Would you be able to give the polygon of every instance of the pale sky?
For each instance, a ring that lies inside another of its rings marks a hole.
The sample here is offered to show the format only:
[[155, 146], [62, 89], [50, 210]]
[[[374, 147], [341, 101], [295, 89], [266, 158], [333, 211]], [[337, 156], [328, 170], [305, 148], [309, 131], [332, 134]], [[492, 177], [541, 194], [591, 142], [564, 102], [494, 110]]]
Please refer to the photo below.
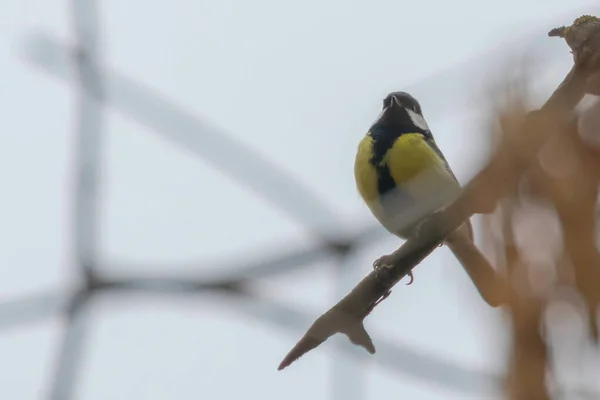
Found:
[[[486, 89], [484, 82], [509, 65], [509, 55], [537, 46], [544, 61], [536, 70], [539, 100], [548, 95], [571, 67], [568, 49], [562, 41], [545, 37], [549, 29], [598, 10], [596, 1], [514, 0], [495, 2], [469, 0], [275, 1], [214, 0], [210, 1], [109, 0], [100, 2], [103, 58], [109, 79], [109, 93], [122, 103], [105, 111], [101, 243], [103, 267], [113, 275], [219, 276], [227, 265], [238, 267], [316, 242], [313, 234], [288, 214], [212, 164], [172, 144], [126, 108], [140, 98], [139, 89], [244, 144], [312, 191], [343, 223], [337, 229], [347, 232], [375, 224], [355, 189], [352, 169], [357, 143], [379, 113], [382, 98], [392, 90], [408, 90], [419, 100], [436, 139], [460, 181], [467, 182], [485, 159], [486, 133], [482, 132], [484, 112], [477, 100]], [[385, 367], [385, 348], [390, 343], [477, 371], [501, 374], [508, 340], [502, 333], [504, 313], [487, 307], [446, 247], [439, 249], [416, 269], [413, 286], [398, 285], [391, 296], [365, 321], [379, 351], [361, 365], [334, 349], [348, 340], [336, 337], [280, 373], [275, 368], [312, 321], [369, 272], [373, 259], [398, 247], [398, 239], [386, 237], [352, 256], [352, 275], [340, 282], [327, 259], [304, 270], [262, 281], [256, 292], [307, 314], [306, 325], [293, 330], [255, 317], [261, 311], [250, 304], [210, 294], [194, 297], [109, 296], [95, 300], [89, 317], [89, 333], [75, 398], [85, 400], [232, 399], [243, 398], [310, 400], [330, 399], [337, 384], [347, 400], [364, 400], [395, 396], [422, 400], [498, 398], [489, 388], [469, 393], [421, 380]], [[71, 220], [75, 100], [64, 54], [48, 66], [49, 57], [73, 39], [70, 3], [47, 0], [2, 0], [0, 19], [0, 99], [4, 112], [0, 121], [0, 180], [4, 188], [0, 222], [0, 303], [40, 293], [59, 293], [77, 281], [72, 258]], [[0, 399], [46, 400], [63, 326], [60, 317], [12, 326], [0, 321]], [[346, 381], [340, 382], [331, 367], [340, 363]], [[318, 226], [324, 221], [316, 217], [306, 223]], [[487, 59], [474, 57], [487, 52]]]

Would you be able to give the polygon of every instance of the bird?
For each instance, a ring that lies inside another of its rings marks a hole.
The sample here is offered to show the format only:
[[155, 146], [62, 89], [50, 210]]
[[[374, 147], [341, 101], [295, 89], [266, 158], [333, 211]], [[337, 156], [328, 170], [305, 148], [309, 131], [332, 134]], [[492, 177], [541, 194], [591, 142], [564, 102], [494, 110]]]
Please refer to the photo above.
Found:
[[[428, 215], [447, 206], [460, 195], [461, 187], [442, 152], [438, 146], [424, 117], [420, 103], [408, 92], [396, 91], [388, 94], [384, 99], [381, 113], [359, 143], [354, 164], [355, 181], [358, 192], [374, 216], [385, 229], [394, 235], [405, 240], [415, 235], [419, 225]], [[459, 261], [484, 300], [494, 308], [506, 301], [499, 286], [490, 285], [490, 281], [501, 285], [503, 277], [494, 269], [476, 246], [471, 221], [467, 220], [443, 241]], [[414, 278], [411, 271], [410, 275], [410, 285]]]

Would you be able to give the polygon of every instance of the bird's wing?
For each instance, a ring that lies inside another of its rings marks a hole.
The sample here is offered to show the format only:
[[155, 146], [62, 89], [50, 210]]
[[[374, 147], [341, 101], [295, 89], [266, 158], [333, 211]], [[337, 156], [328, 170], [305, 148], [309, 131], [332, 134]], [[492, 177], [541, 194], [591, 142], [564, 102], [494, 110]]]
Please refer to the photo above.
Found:
[[[426, 136], [426, 141], [429, 145], [439, 156], [443, 161], [447, 170], [457, 183], [460, 187], [460, 184], [457, 179], [450, 167], [448, 163], [443, 154], [435, 142], [435, 141], [431, 135]], [[474, 238], [474, 233], [473, 228], [471, 223], [468, 219], [465, 224], [468, 231], [468, 235], [471, 240], [475, 239]]]
[[457, 183], [458, 183], [458, 181], [452, 170], [449, 165], [445, 157], [442, 152], [437, 145], [434, 139], [431, 135], [426, 135], [425, 138], [426, 143], [432, 148], [443, 161], [445, 166], [447, 170]]

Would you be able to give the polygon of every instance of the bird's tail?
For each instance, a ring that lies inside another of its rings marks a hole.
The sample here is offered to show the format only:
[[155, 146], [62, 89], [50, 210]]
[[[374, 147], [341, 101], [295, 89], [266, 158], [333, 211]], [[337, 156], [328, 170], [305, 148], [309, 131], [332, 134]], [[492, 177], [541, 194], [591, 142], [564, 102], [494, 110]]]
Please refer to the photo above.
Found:
[[475, 245], [472, 238], [472, 229], [470, 223], [463, 225], [447, 238], [445, 243], [460, 262], [484, 300], [493, 307], [497, 307], [508, 302], [508, 284], [505, 278], [492, 267], [487, 259]]

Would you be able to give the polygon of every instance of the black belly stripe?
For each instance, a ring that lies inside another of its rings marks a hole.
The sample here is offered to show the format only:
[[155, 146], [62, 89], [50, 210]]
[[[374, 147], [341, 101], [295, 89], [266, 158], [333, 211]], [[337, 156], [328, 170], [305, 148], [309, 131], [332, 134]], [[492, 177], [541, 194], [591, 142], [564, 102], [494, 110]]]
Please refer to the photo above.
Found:
[[403, 212], [411, 210], [415, 204], [415, 200], [401, 187], [397, 186], [391, 175], [388, 167], [385, 164], [378, 167], [378, 184], [379, 202], [385, 215], [388, 216], [393, 216]]
[[377, 171], [378, 179], [378, 187], [377, 185], [379, 195], [381, 196], [389, 192], [395, 188], [395, 182], [392, 177], [389, 170], [387, 164], [380, 165], [376, 167]]

